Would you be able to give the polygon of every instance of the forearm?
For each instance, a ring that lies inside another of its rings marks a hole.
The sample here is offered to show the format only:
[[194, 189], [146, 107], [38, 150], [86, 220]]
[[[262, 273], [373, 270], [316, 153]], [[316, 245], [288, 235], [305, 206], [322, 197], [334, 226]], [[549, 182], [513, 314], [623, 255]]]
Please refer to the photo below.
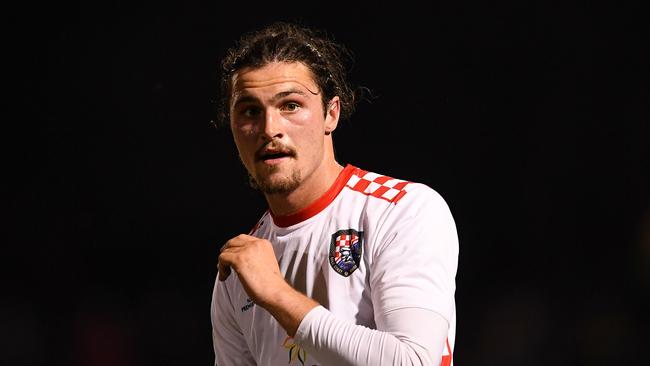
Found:
[[306, 315], [294, 338], [297, 343], [318, 361], [325, 364], [352, 365], [439, 365], [447, 333], [448, 324], [444, 318], [432, 311], [414, 308], [410, 309], [401, 309], [387, 316], [384, 330], [377, 330], [345, 322], [338, 319], [323, 307], [318, 307]]
[[278, 322], [284, 328], [288, 335], [293, 337], [306, 314], [319, 305], [316, 301], [310, 298], [296, 290], [287, 283], [286, 286], [282, 286], [273, 292], [273, 296], [271, 296], [259, 305], [266, 309]]

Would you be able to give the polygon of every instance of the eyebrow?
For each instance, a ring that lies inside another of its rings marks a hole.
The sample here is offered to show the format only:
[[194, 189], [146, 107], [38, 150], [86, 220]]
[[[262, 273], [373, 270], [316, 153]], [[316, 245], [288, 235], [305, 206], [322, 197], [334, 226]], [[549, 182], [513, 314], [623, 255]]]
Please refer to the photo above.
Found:
[[[297, 88], [293, 88], [288, 90], [280, 92], [274, 95], [271, 99], [272, 102], [276, 101], [283, 98], [293, 94], [297, 94], [303, 96], [307, 96], [307, 93]], [[240, 97], [235, 96], [235, 102], [232, 106], [236, 106], [242, 103], [253, 102], [257, 102], [259, 99], [250, 95], [244, 95]]]

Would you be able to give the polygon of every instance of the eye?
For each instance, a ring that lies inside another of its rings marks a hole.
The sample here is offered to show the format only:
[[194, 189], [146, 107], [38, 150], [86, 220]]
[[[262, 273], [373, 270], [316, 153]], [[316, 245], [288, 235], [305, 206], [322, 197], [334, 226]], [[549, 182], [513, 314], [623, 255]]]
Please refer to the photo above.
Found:
[[261, 113], [261, 109], [257, 107], [250, 106], [243, 108], [240, 112], [240, 114], [248, 118], [253, 118], [259, 116]]
[[299, 103], [293, 102], [288, 102], [283, 105], [282, 108], [283, 111], [293, 112], [298, 110], [301, 106]]

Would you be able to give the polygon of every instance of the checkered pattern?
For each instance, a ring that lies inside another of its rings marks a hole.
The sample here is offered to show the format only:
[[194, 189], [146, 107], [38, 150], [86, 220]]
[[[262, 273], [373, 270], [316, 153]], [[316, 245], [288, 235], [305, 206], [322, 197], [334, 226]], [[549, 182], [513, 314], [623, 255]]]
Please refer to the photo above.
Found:
[[392, 203], [397, 203], [407, 192], [405, 188], [410, 182], [397, 179], [358, 169], [357, 169], [348, 181], [347, 186], [353, 190], [375, 197], [385, 200]]
[[341, 249], [345, 247], [346, 248], [351, 248], [354, 244], [358, 242], [358, 235], [351, 235], [343, 234], [338, 236], [336, 240], [335, 257], [335, 261], [338, 263], [341, 259]]

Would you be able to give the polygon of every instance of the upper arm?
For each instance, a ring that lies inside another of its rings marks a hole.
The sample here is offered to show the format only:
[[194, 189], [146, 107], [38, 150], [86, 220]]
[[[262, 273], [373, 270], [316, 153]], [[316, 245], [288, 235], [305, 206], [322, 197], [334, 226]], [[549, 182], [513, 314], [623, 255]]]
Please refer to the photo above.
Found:
[[382, 225], [375, 245], [370, 280], [375, 318], [378, 329], [383, 329], [386, 314], [399, 308], [419, 308], [433, 311], [441, 315], [448, 323], [452, 322], [455, 306], [454, 296], [455, 292], [455, 279], [458, 262], [458, 239], [454, 220], [446, 203], [434, 190], [426, 189], [410, 197], [408, 193], [395, 207]]

